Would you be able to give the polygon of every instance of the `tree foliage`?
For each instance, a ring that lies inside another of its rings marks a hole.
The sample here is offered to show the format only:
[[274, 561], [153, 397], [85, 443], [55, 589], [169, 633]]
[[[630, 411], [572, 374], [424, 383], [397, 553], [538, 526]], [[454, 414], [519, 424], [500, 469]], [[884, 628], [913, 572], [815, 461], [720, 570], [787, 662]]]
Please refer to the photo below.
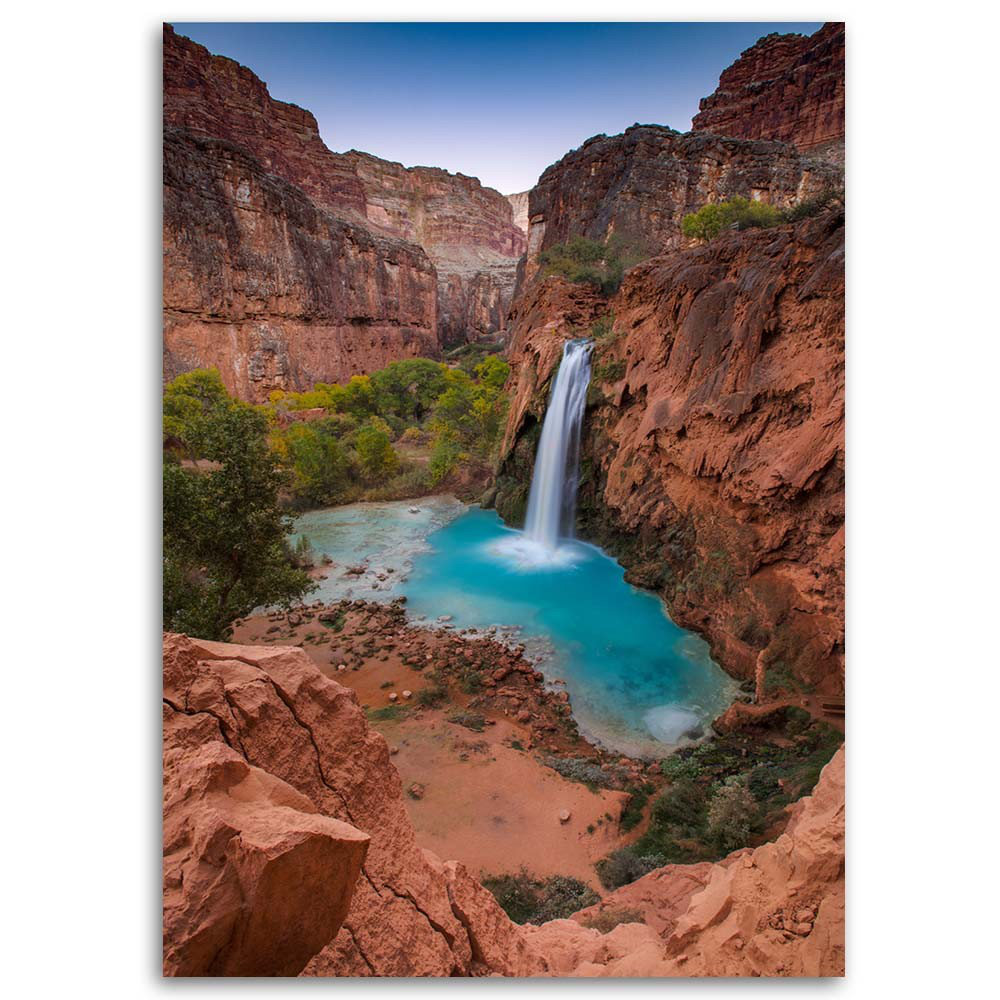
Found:
[[631, 244], [619, 237], [613, 236], [603, 243], [577, 235], [562, 243], [553, 245], [540, 253], [538, 258], [544, 276], [559, 275], [575, 283], [585, 283], [593, 285], [605, 294], [613, 294], [619, 287], [626, 270], [648, 256], [640, 246]]
[[291, 524], [279, 505], [279, 492], [286, 480], [278, 457], [267, 445], [267, 420], [262, 413], [217, 391], [218, 376], [202, 372], [180, 377], [166, 388], [164, 404], [164, 433], [180, 443], [190, 457], [207, 459], [214, 464], [208, 472], [187, 468], [168, 454], [163, 466], [163, 549], [164, 557], [163, 612], [164, 628], [218, 640], [228, 636], [232, 621], [261, 605], [286, 604], [314, 588], [307, 574], [291, 565], [287, 539]]

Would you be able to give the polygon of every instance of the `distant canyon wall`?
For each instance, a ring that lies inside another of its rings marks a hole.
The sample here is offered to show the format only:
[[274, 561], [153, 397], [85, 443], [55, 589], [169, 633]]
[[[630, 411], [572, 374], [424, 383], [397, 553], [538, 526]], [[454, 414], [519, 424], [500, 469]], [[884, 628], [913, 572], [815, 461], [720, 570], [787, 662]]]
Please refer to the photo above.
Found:
[[218, 367], [230, 391], [259, 402], [274, 389], [306, 389], [316, 381], [337, 381], [376, 369], [397, 358], [440, 355], [442, 349], [503, 330], [525, 241], [506, 198], [473, 179], [434, 168], [407, 168], [359, 153], [335, 154], [324, 145], [312, 113], [270, 97], [265, 84], [248, 69], [177, 34], [168, 24], [164, 29], [164, 377], [207, 364]]
[[694, 131], [751, 139], [769, 139], [792, 143], [801, 151], [829, 157], [842, 163], [845, 132], [845, 27], [843, 23], [828, 23], [811, 36], [773, 33], [761, 39], [720, 75], [718, 90], [701, 100], [699, 112], [691, 122]]

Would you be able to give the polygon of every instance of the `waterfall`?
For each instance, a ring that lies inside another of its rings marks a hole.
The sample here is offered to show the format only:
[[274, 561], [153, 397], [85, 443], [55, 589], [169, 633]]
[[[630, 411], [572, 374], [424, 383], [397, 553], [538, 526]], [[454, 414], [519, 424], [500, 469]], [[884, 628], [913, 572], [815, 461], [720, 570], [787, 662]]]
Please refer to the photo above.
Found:
[[525, 531], [526, 537], [548, 549], [556, 549], [560, 537], [572, 537], [574, 528], [581, 428], [590, 373], [590, 359], [593, 343], [588, 340], [569, 340], [564, 345], [562, 359], [552, 390], [537, 451], [530, 492]]

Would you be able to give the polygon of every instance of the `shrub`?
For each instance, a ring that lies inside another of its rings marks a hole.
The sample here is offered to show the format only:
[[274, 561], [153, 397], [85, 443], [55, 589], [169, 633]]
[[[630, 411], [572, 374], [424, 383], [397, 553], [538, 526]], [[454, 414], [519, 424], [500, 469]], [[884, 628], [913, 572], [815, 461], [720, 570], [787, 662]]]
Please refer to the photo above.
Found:
[[686, 237], [707, 241], [716, 238], [722, 231], [732, 229], [740, 230], [759, 227], [766, 228], [777, 225], [783, 220], [781, 212], [774, 205], [737, 196], [720, 203], [706, 204], [696, 212], [686, 215], [682, 221], [682, 231]]
[[481, 732], [485, 729], [486, 719], [482, 714], [474, 712], [459, 712], [448, 717], [448, 721], [454, 724], [460, 725], [475, 732]]
[[441, 706], [448, 698], [448, 688], [436, 682], [431, 685], [420, 690], [415, 695], [415, 701], [423, 707], [430, 708], [436, 708]]
[[620, 924], [627, 923], [646, 923], [640, 910], [635, 909], [614, 907], [608, 907], [588, 916], [581, 921], [584, 927], [597, 930], [603, 934], [608, 933]]
[[398, 458], [392, 447], [389, 434], [373, 422], [356, 433], [356, 449], [361, 470], [366, 479], [372, 482], [384, 481], [398, 468]]
[[539, 759], [543, 765], [550, 767], [566, 779], [582, 783], [593, 790], [597, 788], [620, 789], [624, 784], [626, 772], [615, 765], [605, 772], [600, 765], [586, 758], [563, 758], [552, 756], [545, 756]]
[[636, 788], [632, 791], [620, 821], [621, 829], [626, 832], [630, 831], [636, 827], [642, 819], [644, 810], [653, 789], [651, 785], [643, 785]]
[[731, 778], [716, 789], [708, 807], [708, 834], [718, 849], [727, 853], [747, 845], [752, 827], [757, 815], [757, 802], [743, 781], [738, 778]]
[[620, 286], [625, 270], [641, 261], [646, 255], [639, 247], [626, 245], [621, 239], [613, 237], [602, 243], [578, 235], [572, 237], [564, 243], [556, 244], [541, 252], [538, 257], [543, 276], [559, 275], [574, 283], [586, 283], [592, 285], [608, 295], [613, 294]]
[[580, 880], [566, 876], [556, 876], [541, 878], [531, 875], [523, 868], [518, 874], [482, 875], [481, 882], [493, 895], [512, 921], [523, 924], [528, 922], [538, 924], [557, 919], [562, 919], [599, 901], [597, 894]]
[[656, 854], [639, 854], [634, 847], [626, 847], [617, 850], [597, 863], [595, 867], [599, 878], [604, 888], [610, 891], [632, 882], [667, 863], [663, 856]]

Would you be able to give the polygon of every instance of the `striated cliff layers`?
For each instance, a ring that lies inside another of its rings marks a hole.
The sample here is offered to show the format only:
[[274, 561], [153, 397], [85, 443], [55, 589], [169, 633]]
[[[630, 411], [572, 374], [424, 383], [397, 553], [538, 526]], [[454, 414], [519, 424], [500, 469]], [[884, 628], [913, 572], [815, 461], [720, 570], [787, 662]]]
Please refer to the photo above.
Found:
[[619, 293], [608, 302], [589, 288], [552, 278], [530, 287], [515, 306], [510, 354], [512, 396], [496, 503], [502, 515], [516, 521], [522, 516], [537, 436], [551, 378], [565, 337], [598, 333], [583, 447], [579, 511], [582, 531], [617, 553], [632, 580], [661, 592], [675, 620], [706, 635], [717, 661], [737, 677], [752, 678], [758, 663], [793, 689], [842, 694], [844, 639], [844, 230], [842, 209], [791, 226], [729, 234], [708, 245], [665, 254], [630, 270]]
[[514, 225], [518, 227], [527, 236], [529, 226], [528, 221], [528, 203], [530, 192], [526, 191], [506, 196], [512, 208]]
[[216, 366], [228, 388], [242, 398], [262, 402], [273, 388], [302, 389], [320, 381], [342, 380], [354, 373], [376, 370], [394, 359], [437, 353], [437, 281], [434, 266], [418, 246], [371, 233], [364, 227], [322, 211], [296, 187], [264, 169], [244, 146], [170, 127], [164, 132], [163, 271], [164, 303], [164, 373], [167, 378], [197, 367]]
[[443, 862], [417, 846], [385, 740], [369, 728], [355, 694], [323, 675], [300, 648], [239, 646], [165, 635], [163, 660], [164, 874], [164, 971], [166, 975], [533, 976], [839, 975], [843, 973], [843, 750], [827, 765], [812, 796], [798, 803], [786, 831], [773, 843], [738, 852], [718, 864], [670, 865], [611, 895], [601, 907], [638, 909], [645, 923], [622, 924], [607, 935], [567, 919], [532, 928], [513, 925], [492, 897], [458, 862]]
[[397, 358], [439, 354], [442, 347], [502, 330], [524, 241], [506, 199], [473, 179], [429, 168], [406, 169], [362, 154], [334, 154], [323, 143], [314, 117], [304, 109], [271, 98], [264, 83], [246, 68], [178, 35], [166, 24], [163, 43], [164, 173], [164, 375], [168, 378], [196, 366], [216, 365], [230, 391], [259, 402], [273, 389], [304, 389], [318, 380], [341, 381], [353, 374], [372, 371]]
[[441, 343], [447, 346], [475, 339], [502, 329], [513, 292], [517, 262], [527, 246], [525, 235], [513, 222], [511, 205], [501, 194], [482, 185], [478, 179], [432, 167], [407, 167], [353, 150], [342, 157], [351, 164], [364, 188], [366, 218], [383, 229], [425, 248], [438, 271], [438, 327]]
[[752, 139], [772, 139], [792, 143], [800, 150], [829, 156], [843, 163], [843, 142], [845, 134], [845, 27], [843, 23], [827, 23], [811, 36], [774, 33], [761, 39], [720, 75], [718, 90], [700, 101], [700, 110], [691, 123], [694, 131]]
[[681, 223], [684, 216], [705, 204], [736, 196], [762, 200], [783, 207], [842, 182], [841, 171], [833, 165], [806, 159], [792, 146], [777, 142], [744, 140], [697, 133], [682, 134], [659, 125], [637, 125], [616, 136], [595, 136], [547, 169], [529, 195], [529, 221], [527, 278], [535, 273], [537, 253], [578, 234], [597, 241], [616, 236], [645, 256], [682, 245]]

